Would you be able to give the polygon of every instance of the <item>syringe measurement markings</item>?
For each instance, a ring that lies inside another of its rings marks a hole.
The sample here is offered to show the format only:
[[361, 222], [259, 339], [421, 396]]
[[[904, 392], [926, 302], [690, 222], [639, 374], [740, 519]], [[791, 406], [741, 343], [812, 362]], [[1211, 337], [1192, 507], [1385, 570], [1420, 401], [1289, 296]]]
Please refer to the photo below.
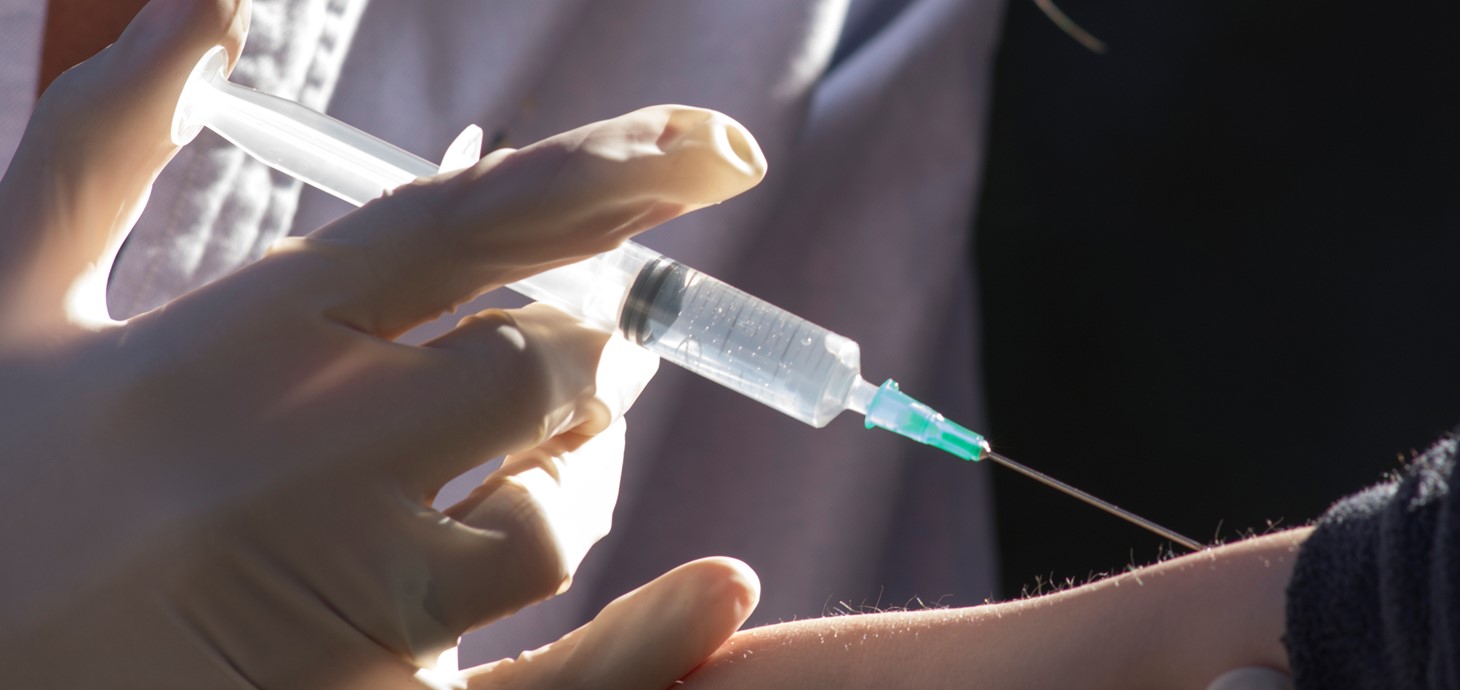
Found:
[[721, 346], [720, 353], [723, 355], [728, 354], [728, 349], [733, 338], [735, 331], [739, 324], [741, 314], [745, 311], [746, 301], [742, 300], [739, 303], [734, 305], [734, 313], [729, 315], [729, 321], [730, 327], [724, 331], [724, 341]]
[[[686, 368], [703, 375], [708, 371], [715, 371], [726, 376], [717, 378], [746, 394], [767, 386], [762, 369], [756, 368], [757, 377], [747, 376], [748, 370], [734, 365], [743, 359], [735, 349], [746, 338], [759, 343], [760, 329], [742, 327], [759, 325], [754, 313], [746, 319], [746, 309], [756, 310], [756, 300], [734, 290], [718, 290], [697, 280], [684, 289], [685, 305], [675, 322], [666, 325], [671, 332], [678, 331], [680, 340], [674, 347]], [[703, 351], [706, 347], [713, 348], [708, 357]], [[774, 329], [764, 329], [773, 334]]]
[[[726, 290], [724, 294], [716, 295], [716, 298], [731, 303], [730, 309], [726, 309], [716, 302], [717, 315], [722, 313], [719, 309], [725, 309], [726, 319], [722, 319], [716, 328], [723, 333], [723, 341], [720, 346], [720, 354], [725, 355], [720, 361], [729, 361], [735, 357], [729, 350], [732, 342], [735, 338], [737, 328], [748, 303], [747, 299], [736, 300], [736, 294]], [[738, 382], [743, 390], [748, 388], [745, 384], [751, 383], [747, 377], [741, 377]], [[728, 327], [722, 329], [717, 327], [728, 323]]]
[[794, 367], [792, 361], [788, 356], [794, 346], [799, 342], [798, 331], [788, 333], [784, 323], [777, 323], [778, 331], [783, 334], [787, 334], [784, 346], [775, 360], [779, 363], [785, 363], [776, 367], [776, 371], [772, 375], [772, 382], [783, 380]]
[[[696, 329], [708, 336], [712, 332], [715, 320], [714, 315], [722, 307], [718, 302], [712, 301], [707, 304], [693, 310], [687, 309], [682, 310], [675, 320], [665, 325], [666, 329], [672, 329], [678, 320], [688, 313], [689, 319], [682, 325], [683, 337], [680, 343], [674, 349], [683, 354], [681, 365], [695, 373], [701, 373], [703, 360], [703, 344], [695, 334]], [[687, 300], [699, 297], [696, 290], [703, 282], [697, 275], [685, 285], [683, 293]], [[708, 314], [708, 322], [701, 322], [701, 319]]]
[[828, 342], [834, 335], [821, 327], [788, 314], [745, 293], [712, 280], [693, 280], [660, 301], [680, 304], [676, 314], [664, 314], [652, 322], [659, 348], [653, 348], [683, 367], [804, 420], [825, 394], [825, 385], [842, 360]]
[[[796, 330], [791, 335], [791, 344], [801, 348], [796, 364], [802, 366], [811, 365], [810, 379], [825, 380], [824, 373], [829, 370], [833, 357], [826, 347], [826, 331], [806, 321], [798, 321]], [[823, 335], [819, 340], [814, 335], [808, 333], [813, 329], [821, 331]], [[794, 371], [788, 369], [787, 375], [795, 375]]]
[[745, 334], [755, 343], [755, 351], [752, 355], [759, 378], [758, 387], [764, 389], [774, 389], [781, 371], [780, 360], [773, 354], [779, 338], [785, 338], [785, 329], [778, 319], [773, 317], [765, 322], [767, 310], [752, 298], [746, 298], [745, 302], [752, 310], [752, 330]]
[[[803, 320], [782, 319], [777, 324], [787, 339], [772, 378], [773, 382], [798, 376], [815, 379], [823, 371], [829, 354], [824, 347], [819, 350], [813, 348], [817, 338], [807, 334], [810, 329], [823, 330]], [[795, 354], [791, 356], [792, 348], [796, 349]], [[793, 328], [785, 327], [793, 324]], [[810, 344], [804, 343], [810, 339]], [[822, 366], [808, 366], [818, 364]]]
[[[749, 357], [739, 359], [754, 360], [769, 346], [773, 345], [778, 337], [782, 337], [784, 330], [774, 317], [770, 323], [764, 322], [763, 318], [765, 310], [761, 308], [757, 300], [747, 295], [726, 290], [726, 298], [736, 301], [736, 308], [726, 329], [726, 343], [740, 335], [756, 345]], [[780, 366], [772, 371], [766, 371], [757, 360], [754, 365], [757, 376], [754, 381], [750, 376], [742, 376], [740, 380], [747, 391], [753, 388], [772, 389], [778, 377]], [[751, 312], [748, 318], [744, 318], [747, 310]], [[749, 360], [743, 363], [749, 365]]]

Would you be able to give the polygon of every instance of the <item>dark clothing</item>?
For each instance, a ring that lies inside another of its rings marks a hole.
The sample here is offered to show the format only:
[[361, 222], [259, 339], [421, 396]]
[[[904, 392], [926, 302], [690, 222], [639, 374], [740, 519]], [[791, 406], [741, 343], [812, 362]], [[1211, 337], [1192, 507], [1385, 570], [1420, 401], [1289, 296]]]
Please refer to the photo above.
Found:
[[[1110, 46], [1103, 56], [1085, 50], [1026, 0], [1010, 2], [998, 59], [987, 165], [976, 240], [990, 441], [1011, 457], [1196, 539], [1206, 540], [1310, 522], [1336, 498], [1359, 491], [1410, 449], [1421, 448], [1460, 419], [1460, 320], [1447, 317], [1460, 302], [1460, 126], [1454, 77], [1460, 64], [1460, 2], [1056, 0], [1054, 4]], [[1154, 557], [1160, 540], [1011, 472], [994, 474], [1006, 595], [1042, 580], [1079, 580]]]
[[1342, 500], [1326, 513], [1302, 548], [1288, 592], [1286, 642], [1297, 687], [1330, 690], [1361, 688], [1396, 690], [1412, 688], [1460, 688], [1460, 507], [1448, 489], [1455, 480], [1455, 455], [1460, 443], [1453, 435], [1438, 442], [1394, 480]]

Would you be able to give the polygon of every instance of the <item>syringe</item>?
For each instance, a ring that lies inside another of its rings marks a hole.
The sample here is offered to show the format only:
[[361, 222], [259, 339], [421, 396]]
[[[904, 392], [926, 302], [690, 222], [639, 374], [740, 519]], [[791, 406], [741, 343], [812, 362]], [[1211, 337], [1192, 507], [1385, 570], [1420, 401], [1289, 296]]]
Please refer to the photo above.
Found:
[[[513, 290], [559, 308], [605, 331], [618, 333], [667, 360], [818, 428], [848, 409], [864, 415], [867, 428], [880, 427], [969, 460], [992, 459], [1197, 551], [1200, 544], [992, 452], [986, 439], [903, 393], [891, 379], [879, 387], [861, 377], [859, 346], [854, 342], [635, 243], [627, 242], [617, 249], [507, 285]], [[456, 140], [439, 166], [330, 117], [293, 102], [230, 83], [225, 76], [226, 52], [215, 47], [196, 65], [180, 97], [171, 133], [176, 144], [184, 145], [206, 126], [268, 165], [358, 206], [416, 179], [470, 165], [480, 157], [481, 131], [471, 126]]]

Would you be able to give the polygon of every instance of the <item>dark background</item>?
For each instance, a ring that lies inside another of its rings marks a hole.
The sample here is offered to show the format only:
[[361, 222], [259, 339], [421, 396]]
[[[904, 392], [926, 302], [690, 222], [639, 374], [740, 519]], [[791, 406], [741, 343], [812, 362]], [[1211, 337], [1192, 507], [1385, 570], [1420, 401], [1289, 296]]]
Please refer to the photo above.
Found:
[[[1384, 3], [1251, 0], [1189, 1], [1061, 0], [1061, 8], [1110, 47], [1097, 56], [1063, 33], [1028, 0], [1011, 0], [997, 66], [990, 146], [973, 257], [980, 274], [991, 441], [1010, 456], [1202, 541], [1310, 521], [1335, 499], [1373, 482], [1460, 420], [1460, 38], [1455, 3], [1432, 1]], [[995, 471], [1005, 593], [1151, 561], [1163, 541], [1008, 471]]]

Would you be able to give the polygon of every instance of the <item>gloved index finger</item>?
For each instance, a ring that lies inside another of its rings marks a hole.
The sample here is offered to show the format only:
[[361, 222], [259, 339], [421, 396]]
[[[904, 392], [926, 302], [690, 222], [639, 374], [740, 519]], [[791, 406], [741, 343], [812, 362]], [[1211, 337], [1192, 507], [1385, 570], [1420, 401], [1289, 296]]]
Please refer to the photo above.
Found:
[[632, 235], [692, 209], [721, 201], [753, 187], [764, 175], [765, 161], [751, 135], [732, 119], [713, 111], [681, 106], [658, 106], [570, 131], [517, 151], [496, 152], [468, 170], [407, 185], [301, 240], [287, 242], [268, 259], [281, 264], [306, 262], [305, 270], [286, 270], [281, 275], [301, 288], [295, 291], [329, 318], [383, 337], [392, 337], [487, 290], [613, 248]]

